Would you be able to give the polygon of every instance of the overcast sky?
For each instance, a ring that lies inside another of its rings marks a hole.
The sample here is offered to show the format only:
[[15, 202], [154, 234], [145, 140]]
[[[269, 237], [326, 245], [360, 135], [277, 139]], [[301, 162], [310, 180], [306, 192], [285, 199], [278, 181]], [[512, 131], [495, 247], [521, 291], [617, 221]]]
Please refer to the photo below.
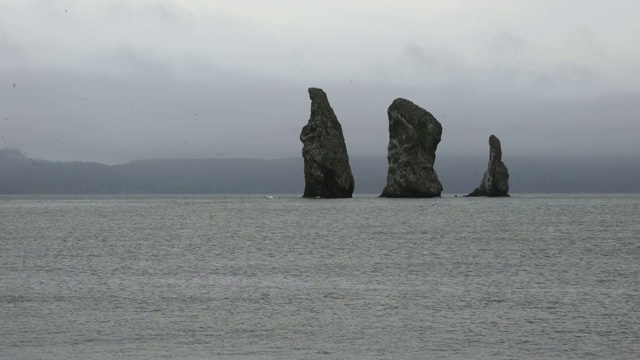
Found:
[[388, 142], [387, 108], [396, 97], [405, 97], [431, 112], [444, 126], [438, 154], [488, 154], [488, 136], [493, 133], [501, 139], [506, 163], [510, 155], [639, 155], [640, 147], [640, 0], [559, 0], [339, 0], [164, 0], [0, 0], [0, 148], [18, 147], [31, 156], [51, 160], [83, 160], [118, 163], [140, 158], [209, 157], [262, 157], [302, 156], [299, 134], [309, 117], [308, 87], [323, 87], [343, 127], [349, 155], [385, 155]]

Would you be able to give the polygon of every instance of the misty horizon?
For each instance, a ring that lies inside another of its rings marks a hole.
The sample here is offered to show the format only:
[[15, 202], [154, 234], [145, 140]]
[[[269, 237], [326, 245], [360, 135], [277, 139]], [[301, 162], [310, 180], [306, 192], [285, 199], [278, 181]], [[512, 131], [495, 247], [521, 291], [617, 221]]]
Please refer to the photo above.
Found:
[[[140, 158], [136, 158], [115, 162], [91, 160], [87, 160], [80, 158], [61, 159], [35, 156], [31, 153], [19, 147], [8, 147], [4, 148], [0, 148], [0, 152], [5, 151], [15, 151], [24, 155], [27, 159], [39, 160], [56, 163], [77, 162], [96, 163], [110, 166], [115, 165], [122, 165], [140, 161], [173, 160], [266, 160], [282, 160], [296, 158], [302, 159], [302, 154], [296, 154], [277, 156], [258, 156], [238, 155], [222, 153], [218, 154], [204, 155], [200, 157], [192, 157], [176, 155], [172, 156]], [[506, 161], [532, 160], [541, 161], [557, 161], [561, 162], [582, 161], [590, 160], [596, 162], [605, 162], [617, 159], [628, 161], [631, 160], [640, 159], [640, 155], [636, 154], [605, 154], [592, 155], [588, 154], [569, 154], [558, 156], [529, 154], [519, 155], [502, 154]], [[489, 155], [489, 146], [487, 145], [486, 150], [486, 154], [478, 153], [457, 153], [441, 154], [436, 152], [435, 168], [439, 163], [453, 159], [471, 159], [479, 161], [483, 164], [488, 161]], [[349, 158], [356, 158], [387, 159], [387, 153], [382, 154], [349, 154]]]
[[[18, 150], [0, 149], [0, 194], [146, 194], [151, 193], [204, 194], [267, 194], [272, 193], [301, 194], [304, 187], [303, 156], [267, 160], [251, 158], [230, 158], [218, 157], [202, 159], [139, 159], [120, 164], [108, 165], [92, 162], [66, 161], [53, 162], [29, 157]], [[510, 174], [510, 193], [632, 193], [640, 191], [640, 169], [636, 166], [639, 160], [638, 156], [626, 158], [597, 158], [585, 157], [573, 159], [517, 157], [503, 158]], [[446, 194], [467, 194], [478, 185], [486, 169], [488, 154], [468, 156], [441, 156], [434, 166]], [[355, 181], [355, 194], [379, 194], [386, 183], [388, 164], [386, 156], [372, 156], [368, 157], [350, 156], [350, 162]]]
[[[65, 129], [52, 128], [29, 136], [32, 140], [28, 141], [13, 130], [28, 131], [40, 126], [23, 122], [24, 115], [8, 114], [0, 131], [4, 134], [1, 147], [15, 147], [41, 158], [52, 160], [71, 160], [94, 161], [114, 164], [141, 158], [198, 158], [211, 157], [221, 153], [234, 157], [275, 158], [297, 156], [301, 153], [302, 145], [299, 140], [299, 133], [308, 120], [310, 102], [306, 94], [306, 88], [300, 88], [294, 95], [294, 89], [287, 89], [282, 98], [250, 96], [256, 103], [285, 103], [281, 109], [269, 109], [288, 121], [284, 123], [252, 123], [253, 115], [242, 115], [247, 109], [241, 109], [237, 115], [229, 108], [207, 109], [194, 105], [192, 110], [170, 110], [174, 104], [185, 104], [178, 94], [164, 94], [165, 97], [177, 96], [176, 100], [158, 98], [157, 104], [140, 106], [120, 103], [116, 106], [110, 98], [70, 96], [60, 102], [78, 103], [81, 109], [75, 111], [95, 113], [94, 102], [103, 103], [99, 108], [112, 114], [113, 118], [89, 124], [77, 123]], [[603, 121], [600, 127], [610, 126], [610, 130], [592, 134], [593, 130], [564, 125], [550, 128], [544, 124], [561, 120], [561, 116], [604, 119], [610, 114], [630, 112], [626, 107], [640, 105], [640, 97], [624, 96], [604, 99], [560, 102], [549, 101], [542, 105], [518, 104], [519, 98], [505, 104], [492, 106], [488, 103], [466, 105], [462, 100], [454, 103], [443, 95], [421, 96], [408, 94], [406, 98], [429, 110], [443, 124], [443, 139], [438, 148], [438, 154], [469, 155], [487, 151], [486, 141], [492, 133], [501, 139], [506, 154], [540, 156], [616, 156], [635, 155], [635, 132], [626, 130], [639, 126], [630, 119], [630, 126], [620, 126], [611, 121]], [[388, 122], [386, 109], [393, 99], [393, 89], [387, 88], [370, 96], [363, 94], [358, 98], [357, 103], [376, 97], [381, 98], [377, 103], [366, 106], [355, 107], [349, 102], [355, 98], [347, 89], [329, 90], [325, 87], [331, 104], [342, 125], [349, 155], [362, 156], [386, 155], [388, 140]], [[498, 117], [506, 118], [505, 114], [535, 114], [542, 117], [542, 125], [525, 127], [496, 123]], [[422, 97], [433, 98], [440, 96], [445, 104], [440, 107], [430, 107], [417, 99]], [[108, 125], [111, 120], [118, 122], [129, 120], [134, 128], [131, 133], [125, 132], [120, 126]], [[230, 125], [216, 120], [213, 114], [227, 111]], [[224, 104], [234, 101], [232, 96], [217, 101]], [[494, 114], [480, 119], [472, 113]], [[151, 123], [140, 122], [137, 117], [151, 119]], [[40, 115], [47, 117], [56, 116], [52, 111]], [[606, 135], [612, 131], [622, 132], [619, 136]], [[556, 103], [555, 111], [548, 108], [548, 103]], [[256, 91], [247, 83], [247, 92]], [[376, 119], [368, 124], [362, 124], [368, 119]], [[244, 132], [248, 126], [252, 132]], [[86, 131], [95, 126], [95, 130]]]

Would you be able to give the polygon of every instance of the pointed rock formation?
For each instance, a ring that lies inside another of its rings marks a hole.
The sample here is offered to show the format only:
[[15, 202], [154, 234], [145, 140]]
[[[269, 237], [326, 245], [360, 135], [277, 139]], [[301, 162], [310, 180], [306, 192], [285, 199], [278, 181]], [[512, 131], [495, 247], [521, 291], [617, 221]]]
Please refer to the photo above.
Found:
[[434, 169], [435, 153], [442, 134], [442, 127], [432, 114], [408, 100], [398, 98], [389, 106], [388, 111], [390, 140], [388, 147], [388, 166], [387, 184], [380, 197], [440, 197], [443, 188]]
[[304, 197], [341, 198], [351, 198], [354, 190], [354, 179], [350, 167], [349, 160], [341, 126], [333, 110], [330, 105], [325, 92], [317, 88], [309, 88], [309, 94], [311, 101], [311, 115], [307, 125], [303, 127], [300, 138], [303, 144], [303, 149], [305, 184]]
[[505, 164], [501, 161], [502, 155], [500, 140], [492, 134], [489, 139], [490, 151], [490, 157], [487, 170], [484, 175], [480, 186], [467, 196], [475, 197], [475, 196], [498, 197], [509, 197], [509, 183], [508, 185], [509, 174]]

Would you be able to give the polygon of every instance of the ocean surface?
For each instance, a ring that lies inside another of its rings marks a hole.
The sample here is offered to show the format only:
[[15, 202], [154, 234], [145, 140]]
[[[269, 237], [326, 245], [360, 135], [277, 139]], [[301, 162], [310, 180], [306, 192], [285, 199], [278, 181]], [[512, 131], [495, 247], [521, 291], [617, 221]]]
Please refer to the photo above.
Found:
[[629, 359], [640, 358], [640, 195], [517, 195], [510, 198], [381, 199], [370, 196], [339, 200], [300, 199], [298, 195], [269, 198], [257, 196], [0, 196], [0, 359]]

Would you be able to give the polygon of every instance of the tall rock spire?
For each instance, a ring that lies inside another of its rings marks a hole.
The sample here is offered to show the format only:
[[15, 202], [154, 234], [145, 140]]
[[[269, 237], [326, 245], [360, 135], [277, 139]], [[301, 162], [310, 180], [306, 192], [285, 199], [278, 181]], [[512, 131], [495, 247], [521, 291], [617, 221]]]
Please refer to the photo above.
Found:
[[431, 113], [406, 99], [398, 98], [388, 108], [389, 127], [388, 164], [387, 184], [380, 197], [440, 197], [443, 189], [434, 168], [435, 154], [438, 145], [441, 140], [442, 126]]
[[507, 168], [502, 161], [501, 141], [493, 134], [489, 137], [490, 153], [490, 158], [488, 164], [488, 168], [485, 173], [481, 182], [480, 186], [467, 196], [475, 197], [475, 196], [498, 197], [508, 197], [509, 185], [508, 181], [509, 175]]
[[309, 88], [309, 94], [311, 101], [311, 114], [307, 125], [303, 127], [300, 138], [303, 144], [302, 154], [304, 159], [305, 188], [303, 197], [342, 198], [351, 198], [354, 190], [354, 179], [352, 174], [341, 125], [329, 103], [326, 93], [318, 88]]

